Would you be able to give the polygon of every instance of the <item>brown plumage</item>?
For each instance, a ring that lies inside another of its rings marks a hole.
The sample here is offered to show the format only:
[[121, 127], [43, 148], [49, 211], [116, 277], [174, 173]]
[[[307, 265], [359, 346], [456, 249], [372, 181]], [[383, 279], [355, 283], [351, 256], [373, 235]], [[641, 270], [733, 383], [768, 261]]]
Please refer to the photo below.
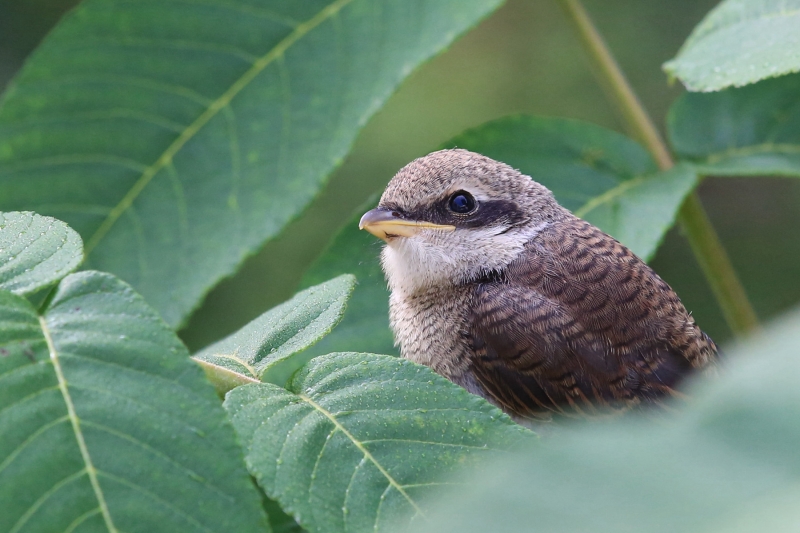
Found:
[[403, 356], [421, 363], [520, 418], [538, 418], [554, 413], [591, 414], [604, 407], [621, 407], [654, 402], [674, 393], [676, 385], [691, 370], [705, 367], [714, 361], [717, 349], [711, 339], [699, 329], [674, 292], [652, 269], [616, 240], [560, 207], [547, 189], [504, 164], [464, 150], [439, 151], [406, 165], [388, 185], [378, 208], [364, 215], [361, 226], [387, 241], [382, 259], [391, 290], [390, 310], [392, 326]]

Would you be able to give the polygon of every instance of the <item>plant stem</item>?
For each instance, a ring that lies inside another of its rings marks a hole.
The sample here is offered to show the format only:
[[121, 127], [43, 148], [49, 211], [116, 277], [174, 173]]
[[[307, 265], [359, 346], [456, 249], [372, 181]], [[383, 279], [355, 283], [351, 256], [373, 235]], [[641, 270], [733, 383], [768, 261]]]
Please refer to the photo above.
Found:
[[[758, 328], [757, 318], [726, 252], [703, 207], [698, 194], [694, 191], [688, 195], [678, 213], [678, 221], [732, 331], [737, 335], [745, 334]], [[661, 170], [668, 170], [674, 166], [674, 162], [660, 134], [629, 84], [609, 49], [579, 0], [560, 0], [575, 27], [589, 55], [597, 68], [599, 78], [608, 88], [612, 99], [619, 108], [628, 126], [648, 150]]]

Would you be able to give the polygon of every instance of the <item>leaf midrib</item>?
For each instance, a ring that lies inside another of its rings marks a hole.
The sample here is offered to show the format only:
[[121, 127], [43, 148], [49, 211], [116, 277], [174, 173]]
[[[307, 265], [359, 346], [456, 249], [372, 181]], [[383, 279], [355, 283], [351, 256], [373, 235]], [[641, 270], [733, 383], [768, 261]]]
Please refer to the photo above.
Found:
[[652, 178], [652, 174], [645, 176], [640, 176], [630, 179], [622, 181], [617, 185], [588, 201], [573, 213], [577, 218], [583, 218], [589, 213], [602, 205], [610, 202], [621, 195], [628, 190], [637, 186]]
[[60, 362], [59, 354], [55, 346], [46, 320], [42, 315], [38, 318], [48, 349], [49, 354], [67, 410], [74, 434], [93, 490], [99, 506], [106, 526], [110, 533], [119, 533], [113, 522], [110, 512], [97, 476], [97, 471], [93, 463], [80, 426], [80, 421], [77, 415]]
[[84, 253], [87, 259], [117, 221], [129, 208], [158, 172], [167, 166], [188, 141], [192, 139], [214, 116], [230, 104], [234, 97], [252, 82], [265, 68], [284, 55], [291, 46], [323, 22], [334, 16], [353, 0], [336, 0], [317, 13], [314, 17], [296, 26], [294, 30], [265, 54], [256, 60], [248, 70], [238, 79], [219, 97], [208, 105], [205, 111], [188, 126], [182, 132], [153, 163], [144, 170], [136, 182], [110, 212], [91, 237], [87, 240]]
[[406, 491], [380, 463], [363, 444], [363, 443], [354, 437], [336, 418], [336, 417], [322, 406], [306, 395], [301, 393], [296, 395], [302, 400], [326, 417], [334, 425], [336, 429], [342, 432], [364, 456], [368, 460], [372, 463], [387, 480], [391, 486], [401, 494], [415, 510], [419, 515], [425, 517], [424, 513]]

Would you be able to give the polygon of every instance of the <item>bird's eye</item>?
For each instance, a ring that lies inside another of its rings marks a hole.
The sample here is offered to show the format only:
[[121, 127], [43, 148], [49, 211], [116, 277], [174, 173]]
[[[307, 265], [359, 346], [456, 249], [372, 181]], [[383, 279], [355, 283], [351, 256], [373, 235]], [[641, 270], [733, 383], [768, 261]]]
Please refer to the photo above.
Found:
[[456, 191], [451, 197], [449, 201], [449, 207], [451, 211], [461, 214], [465, 214], [474, 210], [476, 206], [476, 202], [472, 195], [465, 191]]

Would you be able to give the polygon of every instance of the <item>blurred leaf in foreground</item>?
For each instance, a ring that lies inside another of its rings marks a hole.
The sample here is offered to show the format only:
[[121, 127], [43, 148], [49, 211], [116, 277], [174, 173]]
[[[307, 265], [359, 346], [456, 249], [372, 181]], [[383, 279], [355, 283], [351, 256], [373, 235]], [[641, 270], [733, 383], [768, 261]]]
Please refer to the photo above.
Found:
[[797, 499], [800, 495], [800, 454], [796, 453], [800, 435], [800, 356], [800, 311], [795, 311], [763, 334], [730, 351], [728, 365], [717, 380], [697, 380], [689, 393], [694, 397], [686, 409], [668, 422], [627, 419], [599, 424], [585, 423], [543, 440], [539, 447], [498, 462], [466, 480], [470, 488], [453, 494], [438, 510], [431, 522], [413, 529], [414, 533], [477, 532], [599, 532], [646, 531], [650, 533], [685, 531], [721, 532], [796, 531], [800, 523]]
[[764, 79], [800, 71], [800, 0], [724, 0], [706, 16], [693, 31], [675, 58], [664, 65], [664, 69], [669, 75], [679, 78], [690, 91], [717, 91], [731, 86], [738, 87], [757, 82]]
[[443, 485], [450, 485], [453, 472], [482, 463], [534, 437], [531, 432], [515, 424], [509, 417], [480, 397], [474, 396], [424, 367], [395, 357], [354, 353], [341, 353], [316, 357], [292, 379], [287, 390], [271, 384], [253, 384], [236, 388], [227, 395], [225, 405], [245, 450], [248, 467], [265, 491], [309, 531], [322, 533], [387, 531], [410, 522], [419, 525], [421, 518], [431, 511], [430, 498]]

